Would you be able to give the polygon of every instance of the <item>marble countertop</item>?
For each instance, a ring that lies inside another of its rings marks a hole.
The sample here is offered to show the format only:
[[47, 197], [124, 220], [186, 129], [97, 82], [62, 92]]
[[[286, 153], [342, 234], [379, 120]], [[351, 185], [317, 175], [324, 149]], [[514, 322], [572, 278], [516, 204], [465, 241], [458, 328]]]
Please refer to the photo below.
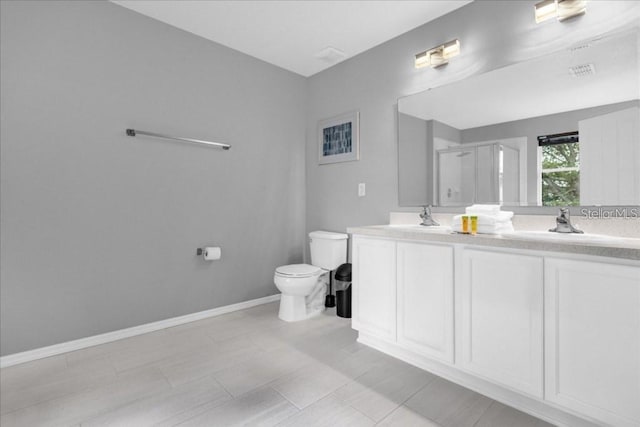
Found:
[[508, 248], [549, 252], [559, 252], [617, 258], [633, 260], [640, 260], [640, 239], [615, 237], [596, 235], [559, 235], [552, 233], [549, 237], [540, 231], [518, 231], [512, 234], [495, 235], [483, 234], [474, 235], [453, 233], [449, 227], [426, 227], [418, 225], [378, 225], [374, 226], [352, 227], [347, 229], [347, 233], [367, 236], [457, 244], [476, 245], [503, 248]]

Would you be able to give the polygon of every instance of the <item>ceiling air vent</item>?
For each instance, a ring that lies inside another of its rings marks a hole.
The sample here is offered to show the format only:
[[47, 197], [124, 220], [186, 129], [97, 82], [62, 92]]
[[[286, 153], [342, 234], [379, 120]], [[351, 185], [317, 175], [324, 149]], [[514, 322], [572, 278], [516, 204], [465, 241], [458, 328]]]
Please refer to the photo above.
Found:
[[316, 53], [315, 56], [316, 58], [328, 63], [333, 64], [337, 63], [341, 61], [346, 58], [346, 54], [342, 51], [333, 47], [329, 46]]
[[594, 64], [582, 64], [584, 65], [580, 65], [574, 66], [569, 68], [569, 73], [574, 77], [584, 77], [592, 75], [594, 75], [596, 72]]
[[577, 52], [586, 49], [590, 48], [592, 46], [591, 43], [585, 43], [585, 44], [573, 46], [568, 49], [571, 52]]

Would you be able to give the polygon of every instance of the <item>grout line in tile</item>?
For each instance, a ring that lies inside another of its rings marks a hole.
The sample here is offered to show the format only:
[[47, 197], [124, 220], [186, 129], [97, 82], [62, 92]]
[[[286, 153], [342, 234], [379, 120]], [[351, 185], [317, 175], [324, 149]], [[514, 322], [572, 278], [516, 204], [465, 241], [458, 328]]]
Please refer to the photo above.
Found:
[[177, 417], [188, 412], [193, 412], [192, 416], [170, 425], [173, 427], [183, 424], [192, 419], [201, 415], [209, 410], [211, 410], [223, 405], [228, 402], [232, 401], [235, 398], [211, 375], [204, 377], [202, 378], [211, 377], [215, 382], [215, 383], [219, 384], [223, 390], [230, 398], [229, 400], [216, 402], [218, 403], [214, 405], [203, 409], [205, 407], [211, 405], [212, 401], [208, 401], [187, 409], [183, 410], [172, 415], [171, 417], [160, 422], [160, 424], [166, 424], [169, 420], [169, 419]]
[[377, 426], [384, 422], [386, 420], [396, 411], [401, 407], [404, 405], [400, 405], [400, 406], [396, 408], [390, 412], [384, 417], [380, 420], [373, 425], [376, 426]]
[[492, 400], [491, 404], [487, 406], [483, 412], [479, 415], [477, 420], [474, 422], [473, 427], [475, 427], [479, 422], [485, 414], [497, 401], [496, 401], [492, 399]]
[[[223, 391], [233, 399], [235, 398], [227, 389], [214, 375], [215, 374], [211, 374], [207, 376], [210, 377], [215, 381], [216, 385], [217, 384], [221, 387]], [[192, 381], [188, 381], [187, 383], [191, 382]]]
[[[297, 412], [291, 415], [291, 416], [295, 415], [304, 409], [305, 408], [301, 408], [295, 404], [295, 403], [288, 399], [281, 393], [276, 389], [272, 387], [269, 385], [265, 386], [271, 389], [292, 405], [298, 410]], [[311, 403], [311, 404], [307, 406], [310, 406], [318, 401]], [[251, 391], [255, 391], [257, 389], [255, 389]], [[289, 418], [291, 417], [286, 417]]]
[[407, 402], [414, 396], [428, 386], [439, 377], [437, 377], [434, 375], [432, 373], [433, 377], [423, 386], [413, 393], [402, 402], [401, 401], [401, 405], [403, 405]]
[[[375, 426], [376, 422], [373, 418], [372, 418], [363, 412], [351, 405], [343, 401], [343, 403], [357, 412], [361, 414], [374, 423]], [[398, 408], [394, 408], [394, 410], [396, 409]], [[393, 412], [392, 410], [390, 413]]]
[[[172, 424], [172, 427], [178, 426], [185, 423], [190, 420], [196, 417], [201, 415], [211, 409], [217, 408], [218, 407], [229, 401], [224, 401], [226, 402], [221, 402], [217, 405], [210, 408], [206, 408], [202, 409], [204, 407], [210, 404], [212, 402], [206, 402], [198, 405], [192, 408], [174, 414], [171, 418], [178, 417], [186, 412], [193, 411], [193, 415], [177, 423]], [[160, 424], [168, 422], [168, 420], [164, 420]]]
[[160, 373], [162, 377], [169, 386], [169, 388], [173, 390], [174, 389], [176, 388], [162, 370], [158, 367], [156, 367], [154, 366], [153, 368], [158, 370]]

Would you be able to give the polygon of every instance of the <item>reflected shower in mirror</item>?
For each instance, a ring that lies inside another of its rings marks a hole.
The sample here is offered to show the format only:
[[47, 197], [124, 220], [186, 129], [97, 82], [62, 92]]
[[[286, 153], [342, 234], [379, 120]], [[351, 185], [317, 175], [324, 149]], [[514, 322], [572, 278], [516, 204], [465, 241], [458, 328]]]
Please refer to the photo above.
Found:
[[563, 206], [568, 205], [631, 206], [640, 205], [640, 102], [639, 31], [635, 28], [597, 37], [545, 56], [522, 62], [399, 99], [398, 104], [399, 206], [464, 206], [476, 203], [498, 203], [510, 206]]

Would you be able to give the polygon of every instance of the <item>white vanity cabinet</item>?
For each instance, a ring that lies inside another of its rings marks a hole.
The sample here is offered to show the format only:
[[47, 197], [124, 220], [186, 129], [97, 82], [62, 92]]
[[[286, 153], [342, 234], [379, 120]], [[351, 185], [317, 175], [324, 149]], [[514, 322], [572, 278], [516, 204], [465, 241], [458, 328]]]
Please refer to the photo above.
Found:
[[452, 364], [454, 360], [454, 294], [454, 278], [453, 269], [454, 251], [452, 246], [399, 241], [397, 247], [397, 340], [399, 344], [421, 355], [428, 356]]
[[[640, 426], [640, 261], [635, 253], [628, 259], [576, 253], [581, 247], [554, 252], [541, 245], [538, 250], [529, 240], [506, 248], [507, 239], [453, 235], [412, 229], [405, 234], [392, 228], [388, 233], [399, 237], [379, 237], [380, 229], [372, 226], [374, 236], [353, 234], [353, 327], [359, 331], [359, 341], [457, 383], [558, 425], [575, 426]], [[599, 252], [610, 252], [608, 247], [601, 247]]]
[[537, 397], [542, 397], [543, 393], [543, 257], [465, 248], [461, 255], [461, 275], [456, 296], [457, 318], [458, 362], [460, 367], [489, 380]]
[[352, 276], [353, 282], [352, 315], [352, 327], [357, 330], [392, 342], [396, 341], [396, 242], [392, 240], [354, 236], [352, 240], [352, 263], [353, 267]]
[[545, 363], [545, 399], [614, 426], [640, 426], [640, 266], [580, 260], [547, 258], [545, 262], [545, 335], [546, 356]]

